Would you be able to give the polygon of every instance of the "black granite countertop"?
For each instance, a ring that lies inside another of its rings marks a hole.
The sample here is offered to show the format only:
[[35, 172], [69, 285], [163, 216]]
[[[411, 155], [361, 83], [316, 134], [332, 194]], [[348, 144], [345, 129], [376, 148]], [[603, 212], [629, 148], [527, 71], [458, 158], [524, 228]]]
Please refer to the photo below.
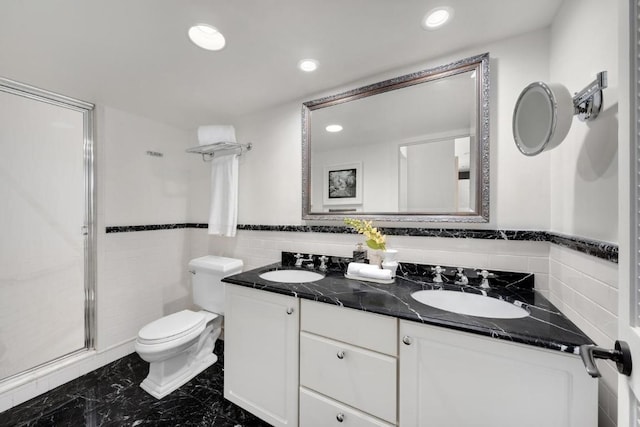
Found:
[[[579, 345], [594, 344], [585, 334], [534, 288], [534, 274], [492, 271], [489, 279], [490, 289], [485, 291], [487, 295], [514, 303], [528, 310], [531, 316], [518, 319], [506, 319], [486, 318], [459, 314], [438, 309], [418, 302], [411, 297], [412, 293], [419, 290], [442, 289], [483, 294], [479, 286], [481, 279], [475, 269], [465, 269], [465, 274], [469, 279], [469, 285], [454, 285], [456, 268], [443, 266], [448, 272], [442, 275], [444, 283], [434, 284], [430, 265], [400, 263], [395, 284], [382, 284], [350, 279], [343, 277], [350, 258], [328, 257], [326, 276], [318, 281], [292, 284], [269, 281], [258, 277], [264, 272], [282, 269], [295, 269], [293, 254], [284, 252], [282, 261], [225, 278], [224, 282], [326, 303], [395, 317], [401, 319], [448, 328], [505, 340], [579, 355]], [[319, 256], [314, 255], [313, 271], [318, 271]]]

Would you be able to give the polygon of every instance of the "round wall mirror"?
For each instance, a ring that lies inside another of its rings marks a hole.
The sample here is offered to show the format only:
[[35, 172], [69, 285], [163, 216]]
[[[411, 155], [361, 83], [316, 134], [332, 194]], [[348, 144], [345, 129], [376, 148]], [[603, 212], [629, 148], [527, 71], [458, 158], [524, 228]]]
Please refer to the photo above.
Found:
[[534, 82], [526, 87], [519, 96], [513, 113], [513, 134], [518, 149], [525, 155], [532, 156], [553, 148], [559, 145], [566, 136], [570, 128], [574, 112], [573, 100], [567, 88], [559, 84], [546, 84], [542, 82]]

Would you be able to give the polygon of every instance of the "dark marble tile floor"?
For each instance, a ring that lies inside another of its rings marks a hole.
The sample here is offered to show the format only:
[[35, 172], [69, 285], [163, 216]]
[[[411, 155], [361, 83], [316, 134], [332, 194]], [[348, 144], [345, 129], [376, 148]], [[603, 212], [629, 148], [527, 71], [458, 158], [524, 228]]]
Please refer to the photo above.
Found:
[[265, 427], [269, 425], [223, 398], [223, 342], [217, 341], [215, 352], [219, 357], [219, 361], [179, 389], [159, 401], [138, 387], [148, 373], [148, 365], [134, 353], [127, 356], [0, 414], [0, 426], [76, 427], [87, 426], [95, 427], [136, 426], [176, 426]]

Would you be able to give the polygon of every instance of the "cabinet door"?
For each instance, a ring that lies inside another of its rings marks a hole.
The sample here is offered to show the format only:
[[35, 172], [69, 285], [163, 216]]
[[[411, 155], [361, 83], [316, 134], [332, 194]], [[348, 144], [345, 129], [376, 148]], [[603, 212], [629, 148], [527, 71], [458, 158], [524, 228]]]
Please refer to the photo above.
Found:
[[477, 335], [400, 321], [399, 416], [400, 426], [475, 427], [595, 427], [597, 423], [597, 382], [587, 375], [578, 356], [516, 344]]
[[298, 369], [299, 317], [298, 302], [297, 298], [227, 284], [225, 299], [224, 397], [274, 426], [298, 426]]

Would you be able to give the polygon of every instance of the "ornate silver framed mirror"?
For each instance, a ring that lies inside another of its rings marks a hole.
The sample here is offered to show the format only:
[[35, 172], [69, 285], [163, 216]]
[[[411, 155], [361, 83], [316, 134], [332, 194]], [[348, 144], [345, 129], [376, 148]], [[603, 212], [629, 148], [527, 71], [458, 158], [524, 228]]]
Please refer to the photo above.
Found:
[[489, 54], [485, 53], [433, 68], [420, 71], [304, 103], [302, 109], [302, 218], [308, 220], [338, 220], [346, 216], [386, 221], [489, 222]]

